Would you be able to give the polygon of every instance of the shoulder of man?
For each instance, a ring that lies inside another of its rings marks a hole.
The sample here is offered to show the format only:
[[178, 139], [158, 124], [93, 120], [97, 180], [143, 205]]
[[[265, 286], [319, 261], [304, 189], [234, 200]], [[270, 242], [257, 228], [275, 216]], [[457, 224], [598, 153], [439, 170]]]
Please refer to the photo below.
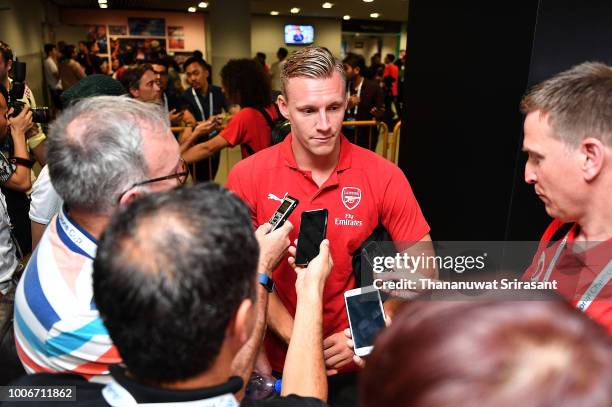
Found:
[[257, 400], [257, 401], [245, 399], [240, 405], [242, 407], [289, 407], [293, 406], [300, 407], [327, 407], [326, 403], [318, 399], [310, 397], [303, 397], [295, 395], [290, 395], [286, 397], [279, 397], [267, 400]]

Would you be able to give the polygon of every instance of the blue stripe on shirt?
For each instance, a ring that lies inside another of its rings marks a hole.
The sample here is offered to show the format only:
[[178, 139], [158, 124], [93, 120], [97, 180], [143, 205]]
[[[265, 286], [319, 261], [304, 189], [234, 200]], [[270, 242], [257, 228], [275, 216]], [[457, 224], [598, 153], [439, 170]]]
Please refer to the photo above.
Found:
[[41, 286], [37, 264], [38, 256], [38, 248], [34, 253], [28, 264], [26, 271], [23, 276], [24, 280], [24, 294], [28, 305], [31, 311], [38, 320], [41, 325], [48, 331], [60, 318], [47, 299]]
[[59, 356], [71, 353], [91, 340], [95, 335], [102, 335], [108, 337], [108, 333], [100, 317], [96, 319], [85, 325], [73, 331], [65, 331], [54, 337], [47, 340], [46, 344], [48, 348], [48, 356]]

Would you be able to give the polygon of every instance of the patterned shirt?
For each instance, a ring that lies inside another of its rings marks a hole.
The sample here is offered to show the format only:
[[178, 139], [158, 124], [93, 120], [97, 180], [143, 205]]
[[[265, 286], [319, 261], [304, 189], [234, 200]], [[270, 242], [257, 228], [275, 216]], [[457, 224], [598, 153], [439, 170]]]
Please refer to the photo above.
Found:
[[28, 264], [18, 286], [15, 298], [14, 327], [18, 355], [27, 373], [52, 372], [63, 372], [80, 374], [89, 380], [103, 382], [108, 380], [108, 365], [120, 362], [120, 357], [112, 342], [93, 301], [92, 267], [98, 243], [90, 234], [72, 220], [63, 209], [50, 222]]

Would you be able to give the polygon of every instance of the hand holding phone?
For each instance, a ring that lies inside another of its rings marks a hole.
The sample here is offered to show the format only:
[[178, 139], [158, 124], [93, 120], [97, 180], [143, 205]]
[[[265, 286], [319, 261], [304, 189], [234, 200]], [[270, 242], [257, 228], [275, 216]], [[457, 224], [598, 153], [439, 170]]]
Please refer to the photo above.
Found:
[[326, 232], [328, 213], [327, 209], [319, 209], [317, 210], [306, 211], [302, 213], [297, 245], [297, 250], [295, 260], [295, 264], [299, 266], [305, 266], [319, 254], [319, 246], [326, 236]]
[[345, 302], [354, 349], [355, 354], [360, 357], [368, 355], [372, 350], [375, 337], [385, 326], [385, 316], [379, 290], [372, 286], [358, 288], [345, 292]]

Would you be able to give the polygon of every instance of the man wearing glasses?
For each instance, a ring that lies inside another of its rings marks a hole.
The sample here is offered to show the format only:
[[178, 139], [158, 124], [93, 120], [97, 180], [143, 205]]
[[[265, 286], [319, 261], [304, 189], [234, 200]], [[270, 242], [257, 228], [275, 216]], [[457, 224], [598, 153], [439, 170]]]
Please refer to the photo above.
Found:
[[159, 105], [137, 101], [126, 97], [102, 96], [86, 99], [66, 109], [51, 126], [48, 145], [49, 171], [53, 186], [64, 202], [62, 209], [50, 222], [19, 283], [15, 298], [14, 327], [18, 354], [27, 372], [69, 372], [79, 374], [92, 381], [105, 381], [108, 377], [108, 365], [119, 362], [120, 358], [101, 320], [92, 297], [92, 264], [97, 248], [97, 243], [111, 216], [119, 207], [145, 194], [175, 188], [186, 180], [188, 173], [179, 153], [179, 147], [169, 128], [166, 114]]

